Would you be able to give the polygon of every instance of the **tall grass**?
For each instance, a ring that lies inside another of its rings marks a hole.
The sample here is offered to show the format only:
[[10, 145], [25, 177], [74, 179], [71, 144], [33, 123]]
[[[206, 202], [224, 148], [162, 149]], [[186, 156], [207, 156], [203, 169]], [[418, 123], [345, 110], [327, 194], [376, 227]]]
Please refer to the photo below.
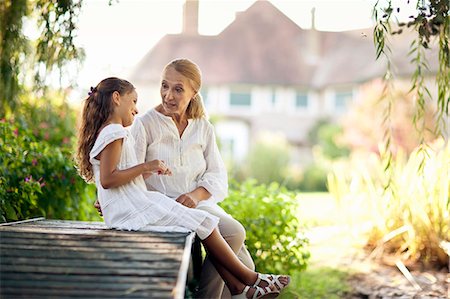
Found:
[[339, 200], [341, 204], [351, 207], [357, 216], [359, 212], [365, 215], [372, 225], [372, 229], [367, 243], [375, 249], [373, 253], [379, 255], [386, 253], [393, 254], [404, 260], [421, 263], [428, 266], [445, 266], [448, 262], [448, 257], [440, 245], [444, 242], [450, 241], [450, 199], [449, 195], [450, 183], [450, 144], [441, 140], [437, 140], [432, 144], [416, 149], [408, 158], [402, 152], [398, 152], [395, 159], [388, 168], [380, 156], [373, 154], [363, 157], [353, 153], [349, 161], [335, 163], [333, 171], [328, 175], [328, 185], [330, 193]]

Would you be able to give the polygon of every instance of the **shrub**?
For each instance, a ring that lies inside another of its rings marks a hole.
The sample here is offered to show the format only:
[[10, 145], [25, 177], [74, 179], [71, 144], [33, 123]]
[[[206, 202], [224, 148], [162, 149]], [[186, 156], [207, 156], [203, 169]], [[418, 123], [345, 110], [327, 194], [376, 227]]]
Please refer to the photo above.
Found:
[[305, 192], [318, 191], [327, 191], [327, 174], [326, 170], [316, 163], [308, 166], [305, 170], [303, 174], [303, 178], [299, 184], [300, 190]]
[[[95, 186], [87, 186], [78, 175], [72, 159], [72, 151], [70, 146], [59, 147], [39, 139], [31, 129], [26, 128], [23, 122], [1, 120], [0, 125], [1, 130], [0, 147], [3, 153], [0, 157], [0, 222], [18, 220], [42, 216], [49, 218], [86, 220], [91, 219], [99, 219], [95, 210], [92, 206], [95, 196]], [[53, 128], [45, 128], [46, 131], [52, 133]]]
[[268, 185], [256, 185], [256, 180], [248, 180], [239, 185], [232, 181], [230, 185], [229, 197], [221, 203], [221, 206], [245, 227], [247, 233], [246, 244], [254, 259], [256, 267], [259, 271], [273, 273], [291, 273], [306, 269], [309, 253], [306, 248], [308, 241], [302, 234], [299, 221], [296, 216], [297, 204], [294, 194], [281, 187], [275, 182]]
[[253, 145], [248, 155], [248, 176], [255, 178], [258, 182], [266, 184], [273, 182], [282, 183], [285, 179], [285, 173], [289, 163], [290, 155], [289, 147], [286, 141], [278, 136], [266, 136]]

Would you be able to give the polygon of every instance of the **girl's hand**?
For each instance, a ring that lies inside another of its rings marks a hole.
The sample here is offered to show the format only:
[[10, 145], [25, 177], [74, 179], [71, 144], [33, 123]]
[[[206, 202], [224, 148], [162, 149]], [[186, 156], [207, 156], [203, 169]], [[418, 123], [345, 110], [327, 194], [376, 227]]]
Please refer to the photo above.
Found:
[[169, 168], [165, 165], [164, 161], [158, 160], [153, 160], [148, 162], [144, 163], [145, 167], [145, 171], [143, 172], [144, 178], [149, 177], [152, 173], [156, 173], [160, 175], [172, 175], [172, 173]]
[[97, 198], [94, 204], [94, 208], [97, 209], [98, 212], [100, 216], [103, 216], [101, 207], [99, 202]]

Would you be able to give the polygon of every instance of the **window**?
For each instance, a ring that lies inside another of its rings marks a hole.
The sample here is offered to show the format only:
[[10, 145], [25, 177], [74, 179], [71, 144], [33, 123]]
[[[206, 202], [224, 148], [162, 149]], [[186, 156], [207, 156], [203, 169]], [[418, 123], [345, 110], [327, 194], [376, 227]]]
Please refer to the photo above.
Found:
[[298, 108], [304, 109], [308, 108], [308, 95], [305, 93], [298, 93], [296, 94], [295, 103], [295, 107]]
[[221, 140], [221, 144], [220, 151], [222, 156], [224, 160], [228, 161], [232, 161], [234, 157], [235, 145], [235, 140], [230, 138], [222, 138]]
[[336, 92], [335, 97], [334, 107], [336, 111], [340, 111], [341, 112], [346, 111], [348, 106], [352, 99], [353, 95], [354, 94], [350, 91], [346, 91], [344, 92]]
[[200, 93], [201, 94], [204, 106], [208, 106], [208, 105], [210, 102], [208, 91], [208, 89], [203, 87], [202, 88], [202, 89]]
[[277, 101], [276, 92], [274, 91], [276, 90], [272, 91], [271, 102], [272, 106], [275, 107], [276, 107]]
[[231, 92], [230, 95], [230, 106], [235, 107], [250, 107], [251, 105], [251, 94], [247, 92]]

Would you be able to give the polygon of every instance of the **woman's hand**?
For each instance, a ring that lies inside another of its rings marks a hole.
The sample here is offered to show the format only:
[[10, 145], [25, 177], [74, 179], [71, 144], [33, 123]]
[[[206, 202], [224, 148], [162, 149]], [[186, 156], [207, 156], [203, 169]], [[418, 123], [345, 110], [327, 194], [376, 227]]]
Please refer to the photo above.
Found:
[[176, 201], [189, 208], [196, 208], [199, 202], [199, 200], [194, 197], [189, 193], [185, 194], [183, 194], [179, 196], [176, 200]]
[[153, 161], [145, 162], [144, 164], [145, 170], [143, 173], [144, 179], [149, 177], [151, 174], [156, 173], [160, 175], [172, 175], [172, 173], [170, 169], [165, 165], [164, 161], [160, 160], [151, 160]]

